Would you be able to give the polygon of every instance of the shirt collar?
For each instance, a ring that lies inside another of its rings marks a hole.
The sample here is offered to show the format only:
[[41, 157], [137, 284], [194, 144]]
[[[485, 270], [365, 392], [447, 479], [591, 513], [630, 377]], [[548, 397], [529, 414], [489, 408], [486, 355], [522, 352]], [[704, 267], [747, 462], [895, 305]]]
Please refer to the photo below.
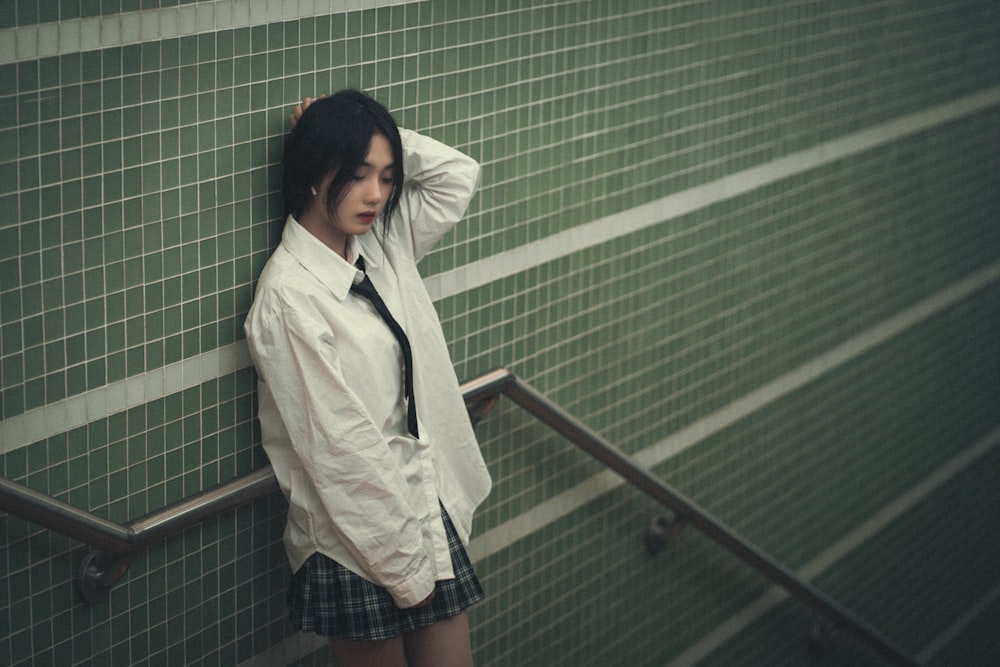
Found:
[[378, 262], [372, 257], [372, 253], [366, 252], [362, 243], [358, 243], [359, 238], [352, 238], [349, 249], [350, 262], [346, 261], [309, 232], [291, 216], [287, 217], [283, 231], [281, 245], [308, 271], [314, 276], [339, 299], [343, 300], [348, 294], [351, 286], [356, 280], [361, 281], [361, 272], [353, 265], [358, 256], [363, 256], [365, 264], [368, 270], [378, 266]]

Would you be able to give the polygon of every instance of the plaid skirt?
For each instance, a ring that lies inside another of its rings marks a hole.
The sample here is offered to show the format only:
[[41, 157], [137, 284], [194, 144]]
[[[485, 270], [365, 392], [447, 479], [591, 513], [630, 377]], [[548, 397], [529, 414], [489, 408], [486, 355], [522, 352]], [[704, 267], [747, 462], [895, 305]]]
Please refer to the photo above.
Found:
[[287, 596], [293, 627], [305, 632], [313, 632], [325, 637], [358, 640], [382, 640], [392, 638], [456, 615], [484, 597], [484, 592], [452, 523], [442, 507], [442, 516], [447, 535], [455, 578], [436, 582], [435, 595], [431, 603], [419, 608], [400, 609], [386, 590], [356, 574], [323, 554], [314, 553], [291, 578]]

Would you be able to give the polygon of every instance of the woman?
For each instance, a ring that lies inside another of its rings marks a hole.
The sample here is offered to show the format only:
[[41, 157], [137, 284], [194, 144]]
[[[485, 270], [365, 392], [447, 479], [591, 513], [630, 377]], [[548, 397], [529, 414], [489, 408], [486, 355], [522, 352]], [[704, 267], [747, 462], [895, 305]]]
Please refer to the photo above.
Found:
[[283, 156], [283, 193], [287, 216], [281, 241], [262, 272], [244, 329], [258, 375], [259, 411], [263, 445], [289, 504], [284, 540], [293, 575], [288, 594], [294, 626], [329, 637], [336, 665], [472, 665], [467, 608], [484, 596], [462, 545], [468, 543], [473, 512], [489, 491], [490, 479], [471, 427], [437, 316], [415, 264], [462, 217], [479, 183], [479, 166], [474, 160], [429, 138], [398, 128], [386, 108], [361, 92], [345, 91], [297, 106]]

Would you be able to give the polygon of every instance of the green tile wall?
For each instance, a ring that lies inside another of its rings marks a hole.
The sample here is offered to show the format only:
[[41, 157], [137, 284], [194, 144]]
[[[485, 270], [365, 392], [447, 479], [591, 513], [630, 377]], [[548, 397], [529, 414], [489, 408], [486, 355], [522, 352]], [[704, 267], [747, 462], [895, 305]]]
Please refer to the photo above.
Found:
[[[527, 257], [526, 268], [474, 286], [445, 290], [437, 304], [460, 378], [506, 366], [634, 456], [853, 339], [999, 265], [1000, 11], [985, 0], [716, 2], [559, 0], [315, 3], [316, 15], [300, 16], [291, 4], [165, 0], [14, 1], [0, 6], [0, 425], [6, 435], [41, 410], [63, 410], [72, 424], [34, 440], [0, 443], [0, 475], [122, 523], [262, 465], [251, 368], [222, 362], [239, 350], [254, 279], [280, 235], [278, 163], [287, 114], [298, 98], [347, 86], [366, 88], [387, 103], [401, 123], [455, 145], [483, 163], [483, 183], [465, 222], [423, 262], [424, 276], [461, 276], [460, 269]], [[803, 567], [883, 508], [913, 490], [997, 425], [1000, 402], [1000, 290], [995, 277], [908, 328], [655, 465], [654, 471], [792, 568]], [[71, 579], [87, 547], [12, 516], [0, 515], [0, 665], [324, 664], [325, 652], [285, 651], [283, 500], [274, 495], [141, 551], [106, 603], [90, 608], [76, 600]], [[665, 665], [682, 656], [768, 589], [768, 583], [691, 529], [656, 559], [642, 551], [642, 529], [658, 508], [621, 485], [596, 496], [476, 562], [490, 597], [472, 612], [478, 665]], [[994, 665], [1000, 652], [991, 634], [1000, 610], [982, 596], [1000, 585], [996, 500], [988, 490], [1000, 463], [993, 450], [818, 575], [816, 584], [916, 654], [971, 608], [979, 614], [930, 657], [930, 664]], [[476, 532], [520, 524], [549, 498], [579, 488], [601, 468], [504, 401], [478, 428], [496, 488], [478, 515]], [[701, 664], [799, 665], [816, 614], [788, 600], [710, 650]], [[732, 196], [714, 195], [681, 215], [664, 203], [821, 146], [843, 146], [859, 138], [867, 146]], [[815, 660], [820, 664], [886, 664], [865, 645], [844, 635]], [[985, 94], [993, 100], [910, 132], [904, 120]], [[593, 223], [614, 230], [662, 203], [654, 223], [590, 244]], [[582, 237], [555, 259], [530, 260], [545, 241], [576, 230]], [[61, 30], [89, 45], [101, 20], [118, 26], [110, 42], [85, 49], [67, 37], [49, 52]], [[900, 138], [878, 142], [864, 133], [883, 127], [904, 127]], [[186, 19], [216, 10], [215, 29]]]

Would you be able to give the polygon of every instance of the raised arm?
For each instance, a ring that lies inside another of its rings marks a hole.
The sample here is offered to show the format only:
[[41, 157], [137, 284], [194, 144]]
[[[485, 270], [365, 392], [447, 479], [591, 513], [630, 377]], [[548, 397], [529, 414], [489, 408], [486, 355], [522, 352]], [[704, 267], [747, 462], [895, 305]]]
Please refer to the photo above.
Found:
[[438, 240], [462, 219], [479, 185], [480, 167], [475, 160], [440, 142], [412, 131], [400, 128], [404, 158], [404, 190], [399, 207], [399, 221], [393, 220], [394, 225], [406, 224], [410, 229], [414, 259], [418, 260], [430, 250]]
[[[419, 260], [453, 227], [461, 220], [478, 187], [480, 178], [480, 166], [474, 159], [434, 139], [403, 128], [399, 128], [403, 149], [404, 191], [401, 196], [398, 217], [390, 227], [390, 233], [406, 235], [414, 260]], [[306, 97], [294, 109], [288, 120], [293, 127], [314, 99]]]

